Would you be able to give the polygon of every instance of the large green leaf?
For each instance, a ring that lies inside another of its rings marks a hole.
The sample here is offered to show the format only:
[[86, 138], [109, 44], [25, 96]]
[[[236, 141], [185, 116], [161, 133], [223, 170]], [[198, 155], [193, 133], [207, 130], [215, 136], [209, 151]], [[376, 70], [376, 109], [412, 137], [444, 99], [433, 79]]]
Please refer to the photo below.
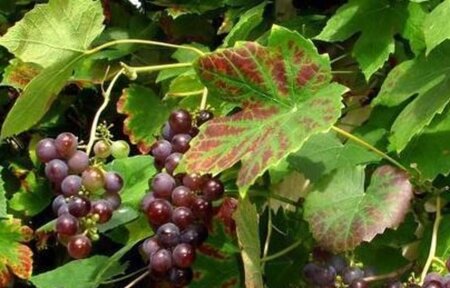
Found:
[[425, 42], [425, 38], [424, 33], [422, 28], [424, 24], [423, 24], [426, 18], [427, 14], [424, 8], [421, 4], [411, 2], [408, 6], [408, 18], [406, 22], [403, 30], [402, 35], [409, 40], [411, 48], [417, 56], [419, 54], [426, 48]]
[[199, 172], [218, 173], [232, 166], [242, 159], [242, 165], [237, 182], [243, 193], [264, 171], [278, 163], [289, 154], [299, 149], [310, 136], [329, 130], [340, 115], [341, 95], [346, 91], [346, 87], [331, 82], [329, 59], [326, 55], [319, 55], [312, 43], [296, 33], [274, 25], [267, 48], [250, 41], [241, 46], [212, 53], [200, 58], [196, 64], [199, 75], [211, 93], [228, 100], [243, 102], [243, 110], [229, 117], [218, 117], [206, 123], [191, 144], [191, 148], [185, 155], [186, 170]]
[[348, 39], [354, 34], [361, 33], [353, 48], [353, 55], [359, 63], [364, 74], [367, 79], [380, 68], [381, 68], [390, 55], [395, 50], [394, 35], [401, 32], [407, 17], [407, 1], [371, 0], [351, 0], [339, 8], [335, 14], [331, 18], [322, 32], [316, 37], [317, 39], [331, 42], [342, 41]]
[[314, 238], [325, 248], [337, 252], [351, 250], [364, 241], [370, 242], [377, 234], [381, 233], [387, 228], [396, 228], [403, 220], [408, 211], [410, 202], [413, 197], [412, 186], [406, 173], [390, 166], [382, 166], [376, 169], [371, 178], [371, 182], [366, 191], [364, 191], [365, 174], [362, 166], [340, 168], [333, 174], [325, 178], [315, 186], [313, 191], [307, 197], [305, 203], [305, 219], [309, 222]]
[[423, 25], [423, 27], [427, 49], [427, 53], [428, 53], [441, 43], [447, 39], [450, 39], [450, 23], [449, 19], [450, 11], [450, 0], [445, 0], [436, 7], [432, 12], [427, 15]]
[[448, 70], [450, 63], [450, 43], [446, 43], [436, 48], [427, 58], [424, 54], [414, 59], [404, 62], [392, 70], [383, 84], [381, 90], [374, 103], [380, 105], [391, 106], [395, 106], [405, 101], [414, 95], [418, 94], [416, 98], [409, 103], [403, 111], [398, 116], [394, 122], [391, 129], [392, 134], [390, 140], [393, 149], [399, 152], [404, 149], [414, 135], [419, 133], [431, 122], [435, 115], [441, 113], [450, 101], [450, 74]]
[[241, 250], [241, 254], [244, 266], [245, 274], [245, 287], [250, 288], [258, 288], [264, 286], [262, 276], [261, 264], [260, 260], [261, 250], [259, 236], [259, 218], [255, 206], [251, 204], [248, 197], [239, 201], [238, 208], [233, 217], [236, 222], [236, 230]]
[[117, 108], [118, 112], [127, 115], [127, 117], [124, 122], [124, 132], [129, 136], [131, 143], [136, 144], [142, 154], [149, 153], [151, 145], [155, 140], [154, 134], [155, 135], [159, 134], [161, 127], [167, 119], [171, 109], [166, 104], [162, 103], [160, 99], [152, 90], [142, 86], [132, 85], [129, 88], [125, 89], [117, 104]]

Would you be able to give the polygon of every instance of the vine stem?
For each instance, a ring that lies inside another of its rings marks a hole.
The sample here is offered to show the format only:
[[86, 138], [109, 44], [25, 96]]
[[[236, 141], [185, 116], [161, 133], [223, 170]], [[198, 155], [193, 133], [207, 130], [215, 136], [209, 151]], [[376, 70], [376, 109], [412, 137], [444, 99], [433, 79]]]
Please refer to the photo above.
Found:
[[366, 148], [371, 151], [380, 156], [399, 168], [407, 172], [409, 172], [409, 170], [404, 166], [400, 163], [385, 153], [368, 143], [362, 139], [357, 137], [350, 133], [342, 129], [335, 126], [331, 126], [333, 127], [331, 129], [338, 133]]
[[109, 47], [121, 44], [140, 44], [158, 46], [177, 49], [183, 49], [192, 51], [202, 56], [206, 53], [194, 47], [188, 46], [179, 45], [156, 41], [147, 40], [133, 39], [120, 39], [122, 40], [117, 40], [108, 42], [89, 50], [85, 51], [84, 54], [87, 55], [91, 55]]
[[435, 220], [433, 226], [432, 237], [428, 257], [424, 267], [422, 271], [419, 284], [422, 286], [426, 276], [435, 256], [437, 244], [437, 236], [441, 219], [441, 200], [439, 196], [436, 199], [436, 209], [437, 207]]
[[136, 78], [138, 73], [148, 72], [152, 72], [167, 69], [182, 68], [191, 67], [193, 63], [176, 63], [172, 64], [154, 65], [138, 67], [133, 67], [121, 62], [121, 66], [125, 69], [125, 74], [135, 76], [131, 78]]
[[286, 254], [293, 250], [297, 247], [302, 243], [302, 241], [301, 239], [296, 242], [282, 250], [269, 256], [261, 258], [260, 262], [265, 262], [270, 261], [285, 255]]
[[[271, 202], [269, 197], [268, 202], [268, 215], [267, 230], [267, 234], [264, 246], [263, 253], [263, 259], [267, 257], [269, 250], [270, 241], [272, 233], [272, 219]], [[263, 263], [262, 268], [263, 271], [265, 263]]]
[[149, 273], [149, 271], [147, 271], [135, 279], [126, 286], [123, 288], [130, 288], [137, 284], [140, 281], [146, 277]]
[[98, 110], [97, 111], [92, 124], [90, 134], [89, 141], [87, 145], [86, 152], [88, 156], [90, 155], [94, 142], [96, 138], [96, 131], [99, 119], [100, 119], [101, 114], [107, 106], [109, 102], [111, 93], [114, 86], [117, 81], [122, 74], [124, 74], [125, 70], [124, 68], [120, 69], [111, 81], [107, 89], [107, 90], [102, 93], [104, 99], [102, 104]]
[[208, 89], [205, 87], [203, 90], [203, 92], [200, 106], [200, 110], [204, 110], [206, 109], [208, 94]]

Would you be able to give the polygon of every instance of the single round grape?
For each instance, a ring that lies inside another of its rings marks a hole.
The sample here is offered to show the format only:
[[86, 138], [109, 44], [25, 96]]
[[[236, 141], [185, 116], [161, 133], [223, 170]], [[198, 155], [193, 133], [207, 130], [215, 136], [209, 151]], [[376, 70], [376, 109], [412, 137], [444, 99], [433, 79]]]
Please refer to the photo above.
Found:
[[196, 118], [196, 122], [197, 126], [200, 126], [206, 122], [214, 118], [214, 116], [212, 112], [208, 110], [201, 110]]
[[68, 132], [63, 133], [59, 134], [55, 140], [55, 145], [58, 152], [61, 156], [65, 158], [69, 158], [77, 151], [78, 141], [77, 137], [73, 134]]
[[153, 192], [150, 192], [146, 193], [141, 202], [141, 209], [142, 211], [146, 211], [148, 209], [148, 205], [156, 199]]
[[187, 286], [192, 281], [193, 277], [193, 272], [191, 268], [183, 269], [178, 268], [174, 268], [170, 270], [169, 279], [172, 285], [174, 285], [176, 288], [183, 287]]
[[111, 148], [108, 142], [104, 140], [98, 140], [94, 145], [93, 150], [96, 157], [105, 159], [109, 157], [111, 154]]
[[190, 173], [192, 174], [187, 174], [184, 176], [182, 181], [183, 185], [189, 188], [193, 191], [197, 191], [200, 190], [204, 183], [204, 179], [201, 174], [197, 173]]
[[205, 183], [202, 190], [204, 199], [207, 201], [214, 201], [219, 199], [223, 196], [224, 192], [224, 188], [223, 184], [220, 180], [216, 179], [213, 178]]
[[168, 141], [171, 141], [175, 133], [171, 128], [169, 122], [166, 122], [163, 127], [161, 133], [163, 138]]
[[106, 200], [102, 199], [103, 200], [98, 200], [92, 203], [91, 212], [98, 215], [99, 217], [98, 223], [102, 224], [107, 222], [111, 219], [113, 212], [113, 210], [110, 203]]
[[114, 193], [108, 192], [103, 195], [103, 199], [109, 202], [113, 210], [117, 210], [120, 207], [121, 203], [121, 197], [118, 193]]
[[130, 147], [127, 142], [122, 140], [120, 140], [112, 142], [111, 149], [111, 153], [114, 158], [118, 159], [127, 158], [130, 152]]
[[66, 200], [65, 202], [65, 197], [63, 195], [59, 195], [53, 200], [52, 205], [52, 209], [55, 214], [57, 214], [61, 206], [66, 205], [67, 205]]
[[169, 141], [165, 140], [160, 140], [158, 141], [152, 145], [151, 150], [151, 154], [156, 160], [165, 161], [165, 160], [172, 152], [172, 145]]
[[86, 216], [90, 211], [91, 207], [91, 204], [89, 200], [84, 198], [75, 196], [76, 197], [73, 197], [69, 200], [68, 205], [69, 213], [74, 216], [78, 218]]
[[141, 245], [143, 253], [145, 256], [147, 260], [149, 260], [153, 254], [160, 250], [162, 247], [160, 246], [156, 237], [152, 237], [147, 239]]
[[[189, 144], [192, 138], [189, 134], [177, 134], [172, 138], [171, 145], [172, 143], [173, 152], [185, 153], [185, 152], [189, 150], [190, 146]], [[167, 154], [166, 158], [168, 156]]]
[[67, 245], [68, 252], [71, 257], [76, 259], [80, 259], [85, 258], [90, 254], [92, 247], [91, 241], [87, 236], [83, 235], [77, 235], [72, 237], [71, 237]]
[[192, 127], [188, 134], [189, 134], [192, 138], [197, 136], [199, 133], [199, 129], [196, 127]]
[[167, 173], [172, 174], [178, 165], [182, 158], [182, 155], [183, 154], [175, 152], [177, 153], [173, 153], [166, 158], [165, 164], [165, 168], [167, 172]]
[[90, 167], [84, 171], [81, 176], [83, 185], [88, 191], [93, 192], [97, 191], [98, 190], [104, 186], [105, 182], [104, 175], [102, 171], [98, 168], [94, 167]]
[[196, 217], [201, 220], [206, 221], [212, 217], [213, 212], [211, 203], [200, 197], [198, 197], [193, 200], [191, 207], [191, 209]]
[[194, 222], [195, 218], [193, 213], [189, 208], [185, 207], [178, 207], [173, 210], [172, 217], [172, 222], [182, 230], [186, 228]]
[[79, 223], [77, 219], [71, 215], [67, 213], [66, 213], [59, 216], [56, 221], [56, 232], [63, 235], [72, 236], [76, 234], [78, 230], [79, 226]]
[[172, 191], [171, 196], [171, 200], [173, 205], [177, 206], [181, 206], [190, 207], [194, 199], [194, 195], [193, 193], [188, 187], [184, 186], [178, 186]]
[[328, 264], [332, 266], [333, 266], [338, 274], [341, 274], [348, 265], [346, 259], [343, 257], [339, 255], [334, 255], [329, 259]]
[[195, 248], [189, 244], [184, 243], [180, 243], [182, 244], [179, 244], [173, 249], [172, 254], [173, 263], [178, 267], [181, 268], [188, 268], [192, 265], [195, 260], [196, 257]]
[[45, 171], [46, 177], [51, 181], [55, 183], [61, 183], [68, 174], [69, 167], [68, 169], [68, 167], [64, 161], [58, 159], [54, 159], [47, 163], [46, 162]]
[[183, 109], [179, 109], [179, 110], [174, 111], [170, 114], [169, 119], [169, 124], [171, 129], [176, 133], [188, 133], [192, 126], [192, 120], [191, 116], [189, 112]]
[[180, 241], [180, 231], [178, 227], [174, 224], [169, 222], [169, 223], [164, 224], [158, 228], [156, 234], [158, 238], [159, 243], [164, 247], [169, 248], [175, 247]]
[[50, 138], [46, 138], [39, 141], [36, 146], [36, 154], [38, 158], [41, 162], [46, 163], [54, 159], [56, 159], [60, 157], [59, 153], [57, 151], [55, 144], [55, 140]]
[[171, 269], [173, 265], [171, 252], [165, 249], [160, 249], [160, 250], [156, 252], [151, 256], [150, 261], [150, 270], [153, 271], [164, 273], [170, 270]]
[[88, 156], [85, 152], [77, 150], [68, 160], [67, 163], [69, 168], [71, 172], [75, 174], [79, 174], [81, 173], [88, 168], [89, 164], [89, 158]]
[[151, 189], [153, 190], [155, 198], [159, 198], [170, 199], [172, 191], [175, 187], [176, 183], [174, 178], [170, 175], [166, 173], [162, 172], [162, 173], [157, 174], [153, 179], [151, 183]]
[[193, 224], [188, 227], [184, 230], [183, 230], [181, 234], [180, 239], [182, 243], [186, 243], [196, 247], [200, 246], [206, 240], [208, 236], [208, 231], [205, 225], [199, 224]]
[[104, 187], [107, 192], [118, 193], [123, 187], [124, 183], [123, 179], [119, 173], [115, 172], [108, 172], [104, 174], [104, 183], [105, 183]]
[[148, 206], [146, 211], [145, 211], [148, 219], [151, 224], [158, 227], [170, 221], [172, 217], [172, 206], [167, 200], [161, 199], [155, 199], [155, 200], [151, 202]]
[[362, 279], [358, 279], [358, 280], [353, 281], [349, 287], [350, 288], [367, 288], [369, 287], [367, 282]]
[[64, 179], [61, 184], [61, 190], [64, 196], [68, 197], [72, 196], [77, 195], [81, 188], [82, 184], [82, 178], [77, 175], [70, 175], [65, 178]]
[[358, 280], [364, 277], [364, 273], [360, 268], [356, 267], [348, 267], [342, 272], [343, 282], [346, 284], [351, 284], [353, 281]]

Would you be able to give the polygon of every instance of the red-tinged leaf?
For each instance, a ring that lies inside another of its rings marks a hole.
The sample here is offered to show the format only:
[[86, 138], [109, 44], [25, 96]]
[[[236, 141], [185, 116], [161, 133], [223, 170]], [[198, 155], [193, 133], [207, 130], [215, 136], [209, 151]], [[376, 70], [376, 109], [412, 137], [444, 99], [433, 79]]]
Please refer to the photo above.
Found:
[[14, 219], [0, 220], [0, 287], [7, 287], [14, 276], [24, 279], [30, 279], [32, 272], [32, 257], [33, 253], [29, 247], [20, 242], [27, 242], [31, 240], [33, 232], [28, 226], [22, 226], [20, 220]]
[[299, 149], [311, 135], [327, 131], [340, 116], [341, 96], [347, 89], [343, 86], [332, 82], [328, 56], [319, 55], [313, 44], [298, 34], [279, 27], [274, 27], [269, 38], [269, 45], [265, 47], [253, 42], [248, 42], [239, 47], [223, 50], [201, 57], [195, 64], [199, 75], [211, 93], [228, 100], [243, 102], [242, 111], [229, 117], [218, 117], [207, 123], [191, 144], [191, 148], [185, 155], [185, 168], [190, 171], [213, 173], [219, 173], [242, 160], [242, 165], [237, 182], [244, 192], [264, 171], [278, 163], [289, 154]]
[[3, 79], [1, 84], [13, 87], [17, 89], [22, 89], [36, 76], [37, 76], [42, 69], [39, 65], [31, 63], [23, 63], [18, 59], [14, 59], [10, 61], [10, 65], [5, 68], [5, 72], [3, 75]]
[[170, 112], [170, 108], [163, 104], [157, 95], [151, 90], [145, 87], [136, 85], [131, 85], [130, 87], [124, 90], [122, 95], [117, 103], [117, 112], [127, 115], [127, 117], [124, 122], [123, 132], [128, 135], [132, 143], [137, 145], [141, 153], [146, 154], [150, 151], [151, 144], [155, 141], [155, 135], [159, 134], [159, 130], [163, 124], [167, 119]]
[[348, 251], [354, 248], [364, 241], [370, 242], [377, 234], [383, 233], [386, 228], [397, 228], [403, 221], [409, 209], [410, 202], [413, 197], [412, 186], [406, 173], [390, 166], [386, 165], [377, 168], [371, 177], [371, 183], [364, 192], [365, 175], [363, 166], [349, 167], [339, 169], [333, 174], [325, 178], [315, 186], [314, 190], [307, 196], [304, 207], [304, 215], [309, 224], [315, 238], [322, 247], [334, 252]]

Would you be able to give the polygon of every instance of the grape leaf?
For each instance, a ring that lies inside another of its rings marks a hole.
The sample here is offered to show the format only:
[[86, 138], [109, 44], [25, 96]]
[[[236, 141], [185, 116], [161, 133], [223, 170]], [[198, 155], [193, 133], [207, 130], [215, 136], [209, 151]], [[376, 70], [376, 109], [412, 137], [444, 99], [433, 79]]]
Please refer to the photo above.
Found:
[[0, 166], [0, 220], [1, 222], [1, 218], [6, 218], [7, 216], [7, 202], [5, 194], [6, 192], [4, 185], [5, 184], [2, 177], [2, 173], [3, 167]]
[[394, 106], [398, 105], [407, 100], [414, 95], [419, 94], [403, 110], [398, 116], [394, 122], [391, 128], [392, 135], [389, 139], [393, 149], [399, 152], [403, 150], [409, 142], [412, 137], [422, 131], [424, 127], [428, 125], [437, 114], [441, 113], [448, 104], [450, 100], [450, 74], [447, 69], [450, 64], [449, 50], [450, 52], [450, 43], [444, 43], [435, 49], [427, 57], [423, 54], [415, 59], [404, 62], [392, 70], [384, 82], [379, 93], [374, 102], [375, 105]]
[[212, 94], [217, 95], [227, 100], [243, 102], [243, 110], [229, 117], [218, 117], [206, 123], [191, 144], [190, 150], [185, 154], [184, 163], [188, 171], [219, 173], [242, 159], [242, 166], [238, 176], [237, 184], [241, 187], [241, 191], [244, 195], [247, 187], [268, 168], [277, 164], [290, 153], [297, 151], [311, 135], [327, 131], [340, 116], [341, 96], [347, 88], [332, 82], [328, 57], [318, 54], [312, 43], [296, 33], [275, 25], [271, 33], [268, 46], [264, 47], [254, 42], [248, 42], [239, 47], [228, 49], [205, 55], [196, 62], [196, 67], [202, 80]]
[[5, 69], [2, 80], [1, 85], [5, 85], [13, 87], [17, 89], [24, 89], [29, 82], [36, 76], [37, 76], [42, 69], [40, 66], [32, 63], [23, 63], [18, 59], [14, 59], [10, 61], [10, 64]]
[[161, 128], [167, 119], [171, 109], [166, 104], [162, 103], [160, 99], [152, 90], [142, 86], [132, 85], [130, 87], [124, 90], [122, 95], [117, 103], [117, 112], [127, 115], [127, 117], [124, 122], [124, 133], [129, 136], [131, 143], [136, 144], [138, 147], [141, 153], [146, 154], [150, 151], [151, 144], [153, 144], [156, 138], [153, 136], [159, 134]]
[[423, 29], [427, 48], [427, 55], [437, 46], [447, 39], [450, 39], [450, 24], [449, 20], [450, 10], [450, 0], [446, 0], [441, 3], [432, 11], [427, 15], [423, 25]]
[[262, 273], [261, 269], [260, 254], [261, 252], [259, 236], [259, 218], [255, 206], [251, 204], [248, 198], [241, 198], [238, 205], [238, 208], [233, 217], [236, 222], [236, 230], [240, 247], [241, 247], [241, 254], [244, 265], [245, 275], [245, 287], [250, 288], [256, 288], [263, 287]]
[[20, 242], [27, 242], [31, 240], [33, 232], [30, 228], [21, 224], [20, 220], [16, 219], [5, 219], [0, 221], [0, 287], [7, 287], [14, 275], [22, 279], [29, 279], [32, 273], [33, 261], [32, 257], [33, 253], [29, 247]]
[[366, 191], [364, 191], [364, 167], [360, 166], [339, 169], [333, 174], [323, 179], [306, 198], [304, 215], [310, 226], [315, 239], [325, 248], [335, 252], [351, 250], [364, 241], [370, 242], [377, 234], [383, 233], [386, 228], [396, 228], [403, 220], [408, 211], [410, 202], [413, 197], [412, 186], [406, 173], [390, 166], [385, 165], [376, 169], [371, 178], [371, 182]]
[[46, 68], [58, 63], [67, 62], [75, 55], [80, 55], [88, 48], [91, 43], [104, 29], [103, 22], [103, 10], [100, 1], [84, 0], [52, 0], [45, 4], [38, 4], [7, 32], [4, 36], [0, 38], [0, 44], [22, 61], [34, 63]]
[[[296, 171], [293, 171], [284, 177], [282, 181], [271, 187], [272, 193], [283, 197], [292, 201], [297, 202], [300, 197], [305, 197], [307, 188], [309, 183], [308, 179], [306, 179], [304, 175]], [[281, 207], [284, 210], [295, 210], [296, 207], [288, 203], [283, 202], [275, 199], [270, 199], [270, 208], [276, 213]]]
[[424, 32], [422, 28], [427, 15], [427, 13], [421, 4], [411, 2], [408, 6], [408, 18], [405, 24], [404, 31], [403, 29], [402, 35], [409, 40], [411, 48], [416, 55], [418, 55], [426, 48], [425, 41], [425, 37]]
[[333, 42], [346, 40], [356, 33], [361, 32], [361, 33], [353, 48], [353, 54], [360, 65], [362, 71], [367, 79], [380, 68], [381, 68], [390, 55], [395, 49], [394, 35], [402, 31], [407, 17], [406, 1], [372, 0], [351, 0], [339, 8], [335, 14], [331, 18], [324, 29], [315, 39], [326, 41]]

